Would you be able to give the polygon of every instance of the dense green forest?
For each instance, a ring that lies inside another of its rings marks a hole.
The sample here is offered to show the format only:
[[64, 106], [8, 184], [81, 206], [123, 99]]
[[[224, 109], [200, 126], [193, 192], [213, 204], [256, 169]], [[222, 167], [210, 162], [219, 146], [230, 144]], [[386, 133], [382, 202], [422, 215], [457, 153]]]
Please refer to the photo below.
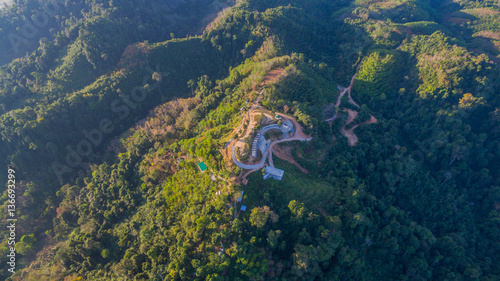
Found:
[[[259, 0], [117, 1], [14, 0], [12, 5], [0, 10], [0, 154], [2, 191], [0, 219], [7, 225], [8, 167], [16, 172], [16, 273], [8, 272], [9, 228], [0, 228], [0, 277], [6, 280], [492, 280], [500, 280], [500, 67], [500, 8], [497, 1], [365, 0]], [[227, 159], [224, 150], [249, 103], [258, 101], [266, 110], [292, 115], [312, 137], [311, 141], [279, 144], [297, 164], [275, 157], [274, 164], [285, 171], [282, 181], [262, 178], [262, 170], [249, 174], [247, 185], [235, 180], [244, 172]], [[359, 140], [354, 146], [341, 131], [353, 129]], [[348, 127], [345, 121], [352, 116], [339, 108], [360, 111]], [[347, 87], [352, 80], [352, 92], [340, 98], [339, 87]], [[209, 169], [202, 173], [196, 164], [203, 161]], [[334, 121], [324, 122], [336, 110]], [[377, 120], [364, 126], [371, 116]]]

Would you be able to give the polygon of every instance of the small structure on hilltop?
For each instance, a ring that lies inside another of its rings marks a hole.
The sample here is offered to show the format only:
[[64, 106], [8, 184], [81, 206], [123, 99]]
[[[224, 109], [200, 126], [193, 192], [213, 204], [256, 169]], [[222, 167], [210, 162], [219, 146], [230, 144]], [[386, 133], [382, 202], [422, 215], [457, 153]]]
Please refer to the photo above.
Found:
[[269, 147], [271, 143], [271, 140], [267, 140], [263, 137], [265, 136], [261, 136], [261, 137], [258, 142], [259, 149], [261, 152], [263, 156]]
[[293, 124], [290, 119], [286, 119], [286, 121], [282, 124], [280, 128], [282, 133], [283, 133], [283, 138], [286, 139], [290, 137], [290, 133], [294, 134], [294, 131]]
[[208, 168], [204, 162], [200, 162], [198, 165], [199, 168], [201, 172], [203, 172], [208, 169]]
[[284, 174], [284, 170], [278, 169], [274, 167], [270, 166], [266, 166], [265, 171], [265, 173], [263, 179], [265, 180], [272, 177], [273, 178], [276, 180], [280, 181], [282, 178]]
[[[302, 137], [293, 138], [295, 134], [301, 127], [294, 118], [283, 114], [274, 113], [274, 119], [269, 111], [263, 110], [260, 116], [266, 116], [265, 122], [260, 119], [250, 123], [243, 135], [236, 136], [237, 142], [243, 143], [244, 147], [235, 145], [226, 147], [231, 148], [229, 153], [235, 165], [243, 169], [248, 171], [240, 174], [236, 180], [238, 183], [247, 184], [246, 176], [255, 171], [264, 168], [264, 180], [270, 178], [281, 181], [285, 171], [274, 167], [272, 159], [273, 152], [271, 150], [272, 145], [278, 143], [298, 140], [299, 141], [308, 141], [312, 139], [311, 137], [306, 138]], [[250, 159], [250, 163], [242, 163], [238, 158], [236, 148], [240, 154], [251, 142], [251, 155], [253, 159]], [[271, 134], [266, 140], [266, 132], [273, 130], [279, 135]], [[261, 159], [257, 162], [257, 158], [259, 150], [262, 155]], [[251, 108], [252, 111], [260, 107], [254, 104]], [[254, 136], [250, 142], [248, 135]], [[266, 161], [269, 161], [269, 166], [267, 166]], [[250, 116], [256, 115], [250, 112]], [[282, 134], [282, 138], [280, 138], [280, 131]]]

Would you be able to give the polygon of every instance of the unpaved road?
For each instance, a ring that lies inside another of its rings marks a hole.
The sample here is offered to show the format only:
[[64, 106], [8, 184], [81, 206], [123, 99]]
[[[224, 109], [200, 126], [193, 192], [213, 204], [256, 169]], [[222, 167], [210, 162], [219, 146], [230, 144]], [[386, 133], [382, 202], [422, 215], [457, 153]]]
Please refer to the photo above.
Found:
[[348, 118], [340, 130], [342, 135], [343, 135], [348, 138], [349, 145], [353, 146], [357, 144], [358, 141], [358, 137], [353, 133], [353, 129], [358, 126], [356, 126], [346, 131], [345, 127], [353, 121], [358, 115], [359, 114], [355, 111], [350, 109], [346, 109], [343, 111], [347, 111], [349, 115]]
[[348, 138], [349, 145], [353, 146], [357, 144], [358, 140], [358, 138], [354, 131], [359, 125], [368, 124], [373, 124], [378, 122], [378, 120], [372, 115], [371, 114], [371, 118], [367, 121], [363, 123], [353, 126], [351, 129], [347, 130], [345, 128], [348, 124], [352, 122], [358, 115], [359, 114], [355, 111], [350, 109], [345, 109], [347, 110], [343, 110], [348, 112], [349, 116], [344, 125], [342, 126], [340, 132], [341, 130], [342, 136], [343, 135]]
[[348, 94], [349, 102], [354, 105], [358, 107], [360, 107], [352, 98], [351, 94], [351, 90], [356, 76], [357, 76], [361, 63], [357, 66], [356, 72], [351, 79], [350, 85], [342, 90], [337, 99], [335, 106], [338, 107], [340, 106], [341, 100], [345, 93], [347, 93]]
[[[345, 136], [348, 140], [349, 145], [353, 146], [357, 144], [359, 140], [354, 131], [360, 124], [353, 126], [351, 129], [347, 130], [344, 128], [350, 123], [358, 116], [358, 112], [350, 109], [345, 109], [342, 111], [348, 111], [348, 118], [341, 128], [340, 130], [341, 134]], [[335, 104], [335, 107], [339, 108], [341, 101], [342, 97], [347, 93], [349, 102], [359, 108], [360, 106], [352, 99], [351, 92], [354, 81], [360, 69], [361, 63], [357, 67], [356, 72], [351, 79], [350, 85], [346, 88], [341, 91], [339, 95]], [[361, 124], [369, 124], [377, 123], [377, 119], [373, 116], [371, 116], [370, 120]], [[334, 116], [324, 121], [329, 122], [335, 120], [338, 112], [336, 112]]]
[[264, 85], [268, 85], [269, 83], [273, 83], [277, 81], [282, 74], [284, 70], [284, 68], [277, 68], [272, 70], [265, 76], [263, 83]]

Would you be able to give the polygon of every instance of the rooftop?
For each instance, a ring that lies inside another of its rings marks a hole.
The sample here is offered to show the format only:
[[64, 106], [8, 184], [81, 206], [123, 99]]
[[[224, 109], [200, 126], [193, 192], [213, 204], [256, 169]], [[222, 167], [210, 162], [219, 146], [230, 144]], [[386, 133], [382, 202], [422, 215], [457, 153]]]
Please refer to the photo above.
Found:
[[284, 170], [278, 169], [274, 167], [270, 166], [268, 166], [265, 168], [265, 172], [264, 179], [267, 179], [271, 177], [277, 180], [281, 180], [284, 174]]
[[286, 119], [284, 123], [281, 126], [282, 133], [283, 132], [290, 132], [293, 128], [293, 123], [288, 119]]
[[200, 162], [198, 165], [198, 166], [201, 171], [202, 172], [203, 172], [208, 169], [208, 168], [204, 162]]

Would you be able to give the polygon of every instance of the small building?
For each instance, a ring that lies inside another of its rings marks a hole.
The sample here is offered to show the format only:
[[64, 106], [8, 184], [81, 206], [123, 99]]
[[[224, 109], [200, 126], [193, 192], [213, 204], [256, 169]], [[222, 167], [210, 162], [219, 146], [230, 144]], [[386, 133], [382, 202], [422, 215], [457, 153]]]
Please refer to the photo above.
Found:
[[201, 172], [203, 172], [208, 169], [208, 168], [204, 162], [200, 162], [198, 165], [199, 168]]
[[241, 206], [240, 210], [242, 211], [246, 211], [246, 206], [242, 205], [244, 206]]
[[341, 86], [337, 86], [338, 90], [341, 91], [342, 91], [343, 88]]
[[292, 130], [293, 128], [293, 124], [291, 120], [290, 119], [286, 119], [284, 123], [281, 126], [281, 130], [285, 132], [288, 132]]
[[283, 137], [284, 139], [289, 138], [290, 131], [291, 132], [292, 132], [294, 128], [293, 125], [292, 121], [291, 121], [288, 119], [286, 119], [283, 123], [280, 128], [282, 133], [283, 133]]
[[273, 178], [276, 180], [280, 181], [282, 178], [284, 174], [284, 170], [278, 169], [274, 167], [270, 166], [266, 166], [265, 171], [265, 173], [263, 179], [265, 180], [269, 178]]
[[262, 135], [261, 138], [258, 143], [259, 150], [260, 150], [262, 154], [263, 156], [269, 147], [271, 143], [271, 140], [266, 140]]

